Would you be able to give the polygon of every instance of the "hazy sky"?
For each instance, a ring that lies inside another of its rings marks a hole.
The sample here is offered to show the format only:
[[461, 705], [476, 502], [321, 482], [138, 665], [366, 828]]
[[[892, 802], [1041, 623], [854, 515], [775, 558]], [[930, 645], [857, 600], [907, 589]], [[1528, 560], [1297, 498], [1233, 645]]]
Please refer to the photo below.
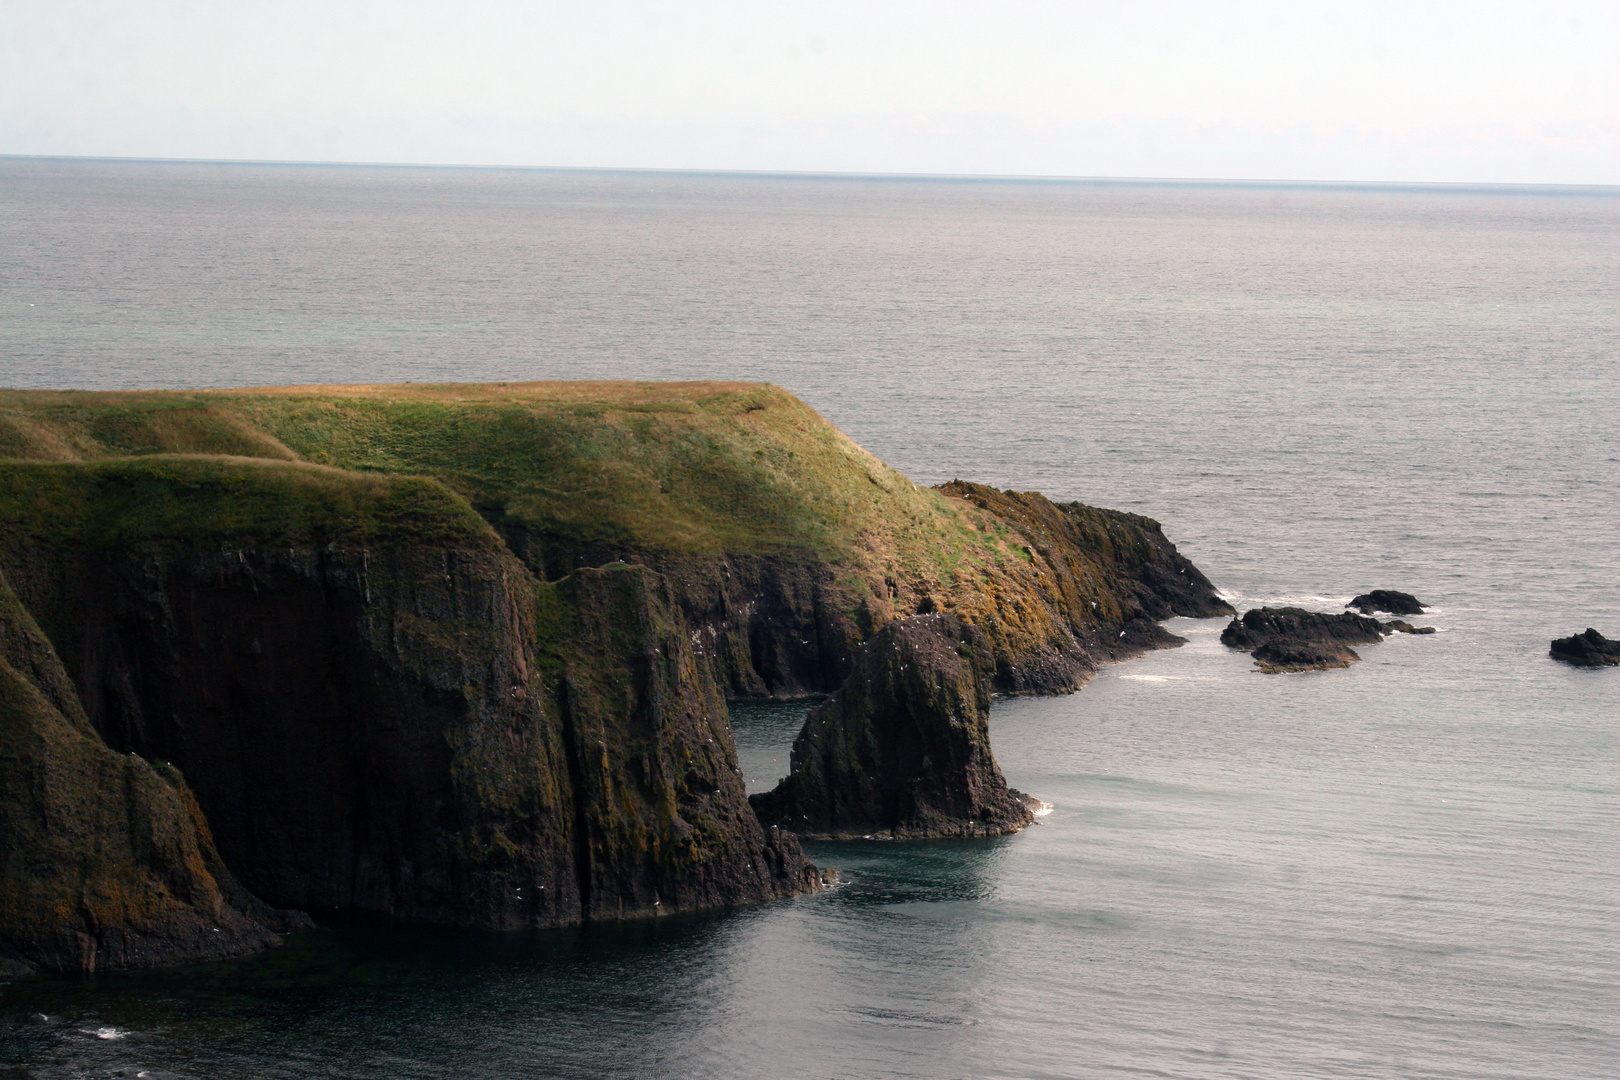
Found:
[[0, 1], [0, 154], [19, 154], [806, 171], [1620, 184], [1620, 3], [1119, 3], [495, 3], [345, 2], [111, 3]]

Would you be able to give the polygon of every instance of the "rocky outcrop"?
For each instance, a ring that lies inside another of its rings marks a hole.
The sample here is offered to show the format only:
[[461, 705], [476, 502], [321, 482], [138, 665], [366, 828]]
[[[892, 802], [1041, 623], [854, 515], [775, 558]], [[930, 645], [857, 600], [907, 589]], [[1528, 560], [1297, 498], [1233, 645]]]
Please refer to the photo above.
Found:
[[300, 925], [298, 914], [272, 912], [237, 885], [217, 853], [206, 822], [177, 770], [109, 749], [90, 724], [52, 646], [0, 576], [0, 957], [13, 972], [33, 967], [69, 971], [160, 965], [242, 955], [280, 942], [274, 928]]
[[955, 589], [937, 604], [985, 630], [996, 656], [995, 689], [1005, 693], [1060, 693], [1075, 690], [1101, 664], [1184, 643], [1156, 621], [1177, 616], [1200, 618], [1234, 614], [1231, 606], [1219, 598], [1209, 580], [1168, 541], [1157, 521], [1138, 515], [1072, 503], [1055, 503], [1039, 493], [1004, 491], [955, 479], [937, 490], [994, 515], [992, 527], [1014, 528], [1027, 562], [1011, 571], [987, 567], [972, 574], [958, 574]]
[[811, 712], [793, 747], [791, 774], [773, 791], [752, 797], [760, 818], [808, 835], [920, 837], [997, 835], [1018, 830], [1033, 820], [1025, 798], [1008, 787], [992, 755], [987, 731], [994, 658], [985, 634], [947, 613], [896, 620], [858, 648], [855, 666], [847, 681], [828, 701]]
[[1412, 594], [1391, 590], [1376, 589], [1365, 594], [1357, 595], [1346, 606], [1358, 610], [1364, 615], [1371, 615], [1377, 612], [1381, 612], [1398, 615], [1420, 615], [1425, 611], [1424, 606]]
[[1377, 620], [1349, 613], [1337, 614], [1312, 613], [1299, 607], [1252, 609], [1230, 623], [1221, 634], [1221, 641], [1230, 647], [1251, 651], [1262, 673], [1278, 673], [1344, 667], [1361, 659], [1351, 645], [1375, 643], [1383, 641], [1384, 627]]
[[819, 887], [819, 874], [805, 859], [794, 835], [763, 827], [749, 806], [721, 692], [698, 661], [664, 581], [650, 570], [623, 565], [579, 571], [557, 584], [568, 622], [556, 695], [573, 788], [575, 860], [581, 914], [596, 919], [757, 902]]
[[1620, 641], [1609, 639], [1593, 628], [1588, 628], [1585, 632], [1551, 642], [1550, 657], [1575, 666], [1588, 667], [1620, 666]]

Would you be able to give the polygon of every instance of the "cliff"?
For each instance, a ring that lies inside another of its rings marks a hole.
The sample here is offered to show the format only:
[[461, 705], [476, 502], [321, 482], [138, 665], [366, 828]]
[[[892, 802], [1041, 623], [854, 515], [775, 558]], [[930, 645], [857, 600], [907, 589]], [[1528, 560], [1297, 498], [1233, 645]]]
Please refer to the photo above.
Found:
[[991, 753], [988, 725], [994, 658], [985, 633], [949, 614], [931, 614], [896, 620], [859, 647], [854, 670], [838, 692], [810, 713], [793, 747], [791, 773], [775, 790], [752, 797], [760, 818], [803, 834], [838, 837], [880, 834], [896, 837], [995, 835], [1019, 830], [1033, 819], [1024, 799], [1009, 789]]
[[160, 456], [84, 464], [16, 465], [0, 473], [1, 560], [61, 653], [90, 720], [114, 748], [174, 762], [193, 782], [222, 854], [254, 893], [277, 905], [491, 929], [568, 924], [590, 916], [640, 914], [760, 900], [815, 886], [815, 876], [791, 840], [766, 833], [748, 809], [720, 693], [702, 674], [656, 574], [632, 566], [582, 571], [553, 585], [536, 582], [471, 507], [432, 480], [362, 476], [296, 463]]
[[[60, 658], [91, 732], [116, 753], [173, 762], [190, 783], [221, 857], [251, 893], [274, 905], [488, 929], [545, 926], [763, 900], [819, 886], [791, 834], [763, 827], [743, 795], [724, 700], [839, 691], [837, 727], [850, 748], [877, 739], [887, 828], [934, 835], [977, 830], [1001, 808], [1004, 787], [978, 722], [987, 693], [1072, 691], [1098, 663], [1177, 642], [1153, 620], [1230, 611], [1149, 519], [962, 483], [924, 490], [866, 453], [788, 393], [761, 385], [583, 383], [116, 393], [0, 392], [0, 567]], [[875, 666], [868, 642], [892, 624], [894, 640], [943, 680], [926, 686]], [[913, 718], [934, 773], [873, 727], [878, 714]], [[957, 615], [948, 648], [911, 636], [912, 615]], [[858, 781], [841, 750], [816, 751], [842, 784]], [[905, 806], [894, 793], [924, 774], [930, 778]]]
[[179, 774], [172, 768], [111, 751], [92, 728], [52, 647], [0, 576], [0, 957], [54, 970], [85, 970], [241, 955], [279, 942], [269, 923], [281, 921], [240, 890], [216, 852], [207, 825]]

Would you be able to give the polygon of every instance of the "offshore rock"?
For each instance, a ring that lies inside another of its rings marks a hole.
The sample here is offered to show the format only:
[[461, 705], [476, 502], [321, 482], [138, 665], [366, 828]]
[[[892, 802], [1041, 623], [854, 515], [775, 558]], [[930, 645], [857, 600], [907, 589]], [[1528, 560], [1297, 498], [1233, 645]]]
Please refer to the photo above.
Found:
[[1019, 830], [1033, 819], [1025, 797], [1009, 788], [990, 751], [988, 717], [994, 657], [984, 632], [950, 615], [937, 613], [896, 620], [859, 648], [853, 673], [833, 697], [810, 714], [792, 749], [792, 773], [774, 790], [751, 799], [762, 820], [778, 823], [802, 834], [836, 837], [882, 835], [908, 838], [999, 835]]
[[1263, 673], [1277, 673], [1344, 667], [1360, 659], [1350, 645], [1376, 643], [1383, 640], [1384, 628], [1377, 620], [1349, 613], [1337, 614], [1312, 613], [1299, 607], [1252, 609], [1230, 623], [1220, 636], [1223, 644], [1252, 652]]
[[1386, 632], [1397, 632], [1418, 635], [1432, 634], [1436, 632], [1435, 627], [1418, 627], [1404, 620], [1390, 620], [1382, 624]]
[[88, 722], [75, 690], [50, 644], [0, 576], [0, 970], [13, 976], [33, 968], [72, 971], [154, 966], [243, 955], [281, 943], [272, 926], [295, 927], [302, 923], [297, 913], [275, 913], [246, 893], [223, 866], [198, 806], [176, 769], [110, 750]]
[[1378, 589], [1354, 597], [1347, 606], [1358, 610], [1364, 615], [1371, 615], [1378, 611], [1398, 615], [1421, 615], [1424, 611], [1424, 606], [1412, 594], [1391, 590]]
[[1595, 667], [1620, 665], [1620, 641], [1609, 639], [1593, 628], [1589, 628], [1583, 633], [1551, 641], [1550, 657], [1575, 666]]
[[1262, 673], [1290, 673], [1346, 667], [1360, 659], [1360, 655], [1347, 646], [1335, 643], [1271, 641], [1254, 650], [1252, 654]]

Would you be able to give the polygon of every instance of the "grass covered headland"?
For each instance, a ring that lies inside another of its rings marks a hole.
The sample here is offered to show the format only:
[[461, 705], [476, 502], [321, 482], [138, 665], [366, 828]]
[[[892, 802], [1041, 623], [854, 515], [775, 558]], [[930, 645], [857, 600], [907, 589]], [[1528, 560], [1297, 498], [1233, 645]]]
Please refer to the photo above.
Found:
[[[922, 489], [863, 450], [786, 391], [760, 384], [539, 383], [276, 388], [209, 392], [0, 392], [0, 568], [17, 597], [7, 628], [31, 620], [64, 674], [49, 690], [20, 673], [0, 702], [0, 779], [20, 790], [50, 773], [52, 807], [80, 807], [76, 840], [23, 799], [0, 816], [0, 861], [12, 890], [0, 900], [0, 955], [42, 965], [163, 962], [199, 955], [174, 904], [238, 904], [242, 948], [269, 936], [271, 906], [490, 928], [544, 926], [762, 900], [818, 886], [791, 833], [761, 826], [743, 792], [724, 699], [832, 693], [855, 668], [861, 644], [897, 619], [943, 611], [978, 629], [986, 647], [982, 676], [1002, 692], [1072, 691], [1099, 662], [1175, 642], [1154, 619], [1230, 612], [1150, 519], [962, 482]], [[164, 824], [185, 855], [186, 891], [97, 832], [130, 832], [92, 804], [105, 785], [89, 765], [60, 769], [66, 734], [136, 768], [150, 794], [123, 804], [149, 828], [168, 804], [200, 806], [192, 833]], [[28, 885], [49, 879], [62, 897], [115, 877], [132, 897], [123, 921], [57, 897], [46, 920]]]

